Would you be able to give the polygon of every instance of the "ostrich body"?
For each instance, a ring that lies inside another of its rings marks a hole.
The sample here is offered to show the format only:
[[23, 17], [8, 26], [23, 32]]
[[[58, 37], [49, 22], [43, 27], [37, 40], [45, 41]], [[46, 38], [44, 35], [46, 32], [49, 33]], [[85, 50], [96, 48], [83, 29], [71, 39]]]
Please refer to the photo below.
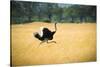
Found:
[[44, 42], [47, 42], [48, 44], [48, 40], [52, 40], [53, 39], [53, 35], [56, 33], [57, 29], [56, 25], [57, 23], [54, 24], [55, 30], [56, 31], [50, 31], [48, 28], [42, 27], [40, 33], [39, 32], [35, 32], [34, 35], [35, 37], [41, 41], [42, 41], [40, 44]]

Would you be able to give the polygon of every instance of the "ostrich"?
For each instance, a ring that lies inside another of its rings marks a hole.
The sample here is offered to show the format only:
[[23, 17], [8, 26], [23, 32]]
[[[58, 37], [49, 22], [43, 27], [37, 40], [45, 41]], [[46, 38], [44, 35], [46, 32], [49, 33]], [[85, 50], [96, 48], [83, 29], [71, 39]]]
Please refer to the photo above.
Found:
[[[55, 30], [56, 31], [51, 31], [47, 28], [46, 27], [42, 27], [40, 28], [40, 32], [37, 32], [33, 33], [35, 37], [36, 38], [40, 40], [42, 42], [39, 44], [43, 44], [41, 43], [45, 42], [49, 43], [48, 40], [52, 40], [53, 39], [53, 35], [56, 33], [57, 29], [56, 25], [57, 23], [54, 24]], [[55, 43], [57, 42], [53, 41], [51, 41]]]

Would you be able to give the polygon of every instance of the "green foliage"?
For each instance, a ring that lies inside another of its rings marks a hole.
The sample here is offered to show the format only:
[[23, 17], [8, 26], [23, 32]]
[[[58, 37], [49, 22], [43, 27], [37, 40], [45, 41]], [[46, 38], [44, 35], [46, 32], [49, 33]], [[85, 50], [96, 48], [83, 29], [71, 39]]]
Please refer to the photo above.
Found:
[[36, 2], [32, 2], [16, 1], [11, 1], [11, 24], [16, 23], [16, 24], [25, 23], [38, 21], [43, 22], [48, 22], [48, 23], [53, 22], [57, 22], [66, 23], [64, 22], [68, 23], [66, 22], [75, 23], [90, 22], [96, 22], [96, 6], [80, 5], [71, 5], [67, 4], [51, 3], [46, 3]]

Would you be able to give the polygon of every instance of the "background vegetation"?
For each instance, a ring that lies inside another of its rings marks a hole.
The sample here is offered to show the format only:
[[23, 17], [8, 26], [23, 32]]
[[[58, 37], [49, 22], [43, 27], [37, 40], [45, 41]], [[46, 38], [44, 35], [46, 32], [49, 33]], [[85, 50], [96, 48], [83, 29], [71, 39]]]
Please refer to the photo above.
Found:
[[65, 23], [69, 22], [73, 23], [92, 22], [90, 23], [95, 22], [96, 22], [96, 6], [84, 5], [75, 5], [69, 4], [53, 3], [49, 3], [37, 2], [33, 2], [17, 1], [11, 1], [11, 24], [15, 24], [26, 23], [37, 21], [44, 22], [62, 22], [60, 23], [67, 22]]

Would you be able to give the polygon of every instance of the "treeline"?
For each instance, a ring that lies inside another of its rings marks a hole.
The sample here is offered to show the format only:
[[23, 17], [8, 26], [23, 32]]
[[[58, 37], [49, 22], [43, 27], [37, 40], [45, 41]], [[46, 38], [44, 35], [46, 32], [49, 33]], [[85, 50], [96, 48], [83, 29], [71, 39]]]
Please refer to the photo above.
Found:
[[11, 1], [11, 24], [18, 23], [16, 24], [23, 23], [32, 22], [36, 21], [49, 22], [62, 22], [60, 23], [65, 22], [77, 23], [88, 22], [96, 22], [96, 6], [82, 5], [74, 5], [68, 4], [52, 3], [47, 3], [37, 2], [33, 2], [17, 1]]

